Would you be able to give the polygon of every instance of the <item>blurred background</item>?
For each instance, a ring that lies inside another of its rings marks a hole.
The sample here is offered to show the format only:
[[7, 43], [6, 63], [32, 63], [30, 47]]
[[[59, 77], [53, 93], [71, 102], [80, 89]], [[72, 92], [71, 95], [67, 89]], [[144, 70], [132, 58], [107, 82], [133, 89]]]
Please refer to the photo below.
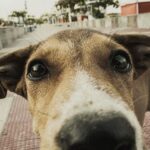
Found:
[[[141, 34], [150, 35], [150, 0], [0, 0], [0, 55], [8, 51], [16, 50], [39, 42], [44, 40], [52, 34], [59, 31], [70, 28], [90, 28], [98, 30], [102, 32], [113, 34], [114, 33], [133, 34]], [[32, 120], [28, 109], [28, 105], [27, 101], [20, 97], [14, 94], [9, 92], [5, 99], [0, 99], [0, 150], [28, 150], [39, 149], [39, 137], [35, 135], [32, 131]], [[147, 112], [146, 114], [144, 126], [144, 135], [145, 141], [150, 150], [150, 112]], [[136, 102], [140, 101], [142, 98], [138, 98]]]

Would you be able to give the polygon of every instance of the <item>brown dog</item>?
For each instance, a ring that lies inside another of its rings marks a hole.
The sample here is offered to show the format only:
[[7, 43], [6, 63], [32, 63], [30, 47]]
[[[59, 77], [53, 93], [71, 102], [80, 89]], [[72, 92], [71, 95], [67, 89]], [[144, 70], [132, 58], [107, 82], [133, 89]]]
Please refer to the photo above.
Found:
[[70, 30], [62, 31], [50, 37], [48, 40], [37, 45], [28, 47], [28, 48], [5, 54], [0, 57], [0, 79], [1, 83], [0, 94], [1, 98], [5, 97], [8, 89], [28, 99], [30, 108], [33, 118], [33, 124], [34, 130], [41, 136], [41, 150], [96, 150], [100, 149], [105, 150], [144, 150], [144, 148], [141, 125], [142, 127], [145, 112], [150, 109], [150, 75], [149, 71], [150, 63], [150, 37], [142, 35], [115, 35], [109, 36], [95, 31], [84, 29]]

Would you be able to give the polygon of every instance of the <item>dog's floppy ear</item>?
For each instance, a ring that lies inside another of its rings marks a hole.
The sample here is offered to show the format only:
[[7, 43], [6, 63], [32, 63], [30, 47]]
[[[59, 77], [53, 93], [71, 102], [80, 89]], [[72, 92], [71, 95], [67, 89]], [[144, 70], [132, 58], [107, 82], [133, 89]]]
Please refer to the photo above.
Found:
[[34, 46], [30, 46], [26, 48], [11, 52], [0, 52], [0, 98], [4, 98], [6, 96], [7, 92], [7, 90], [14, 92], [24, 97], [26, 97], [25, 85], [22, 85], [22, 76], [24, 72], [26, 62], [32, 52], [36, 49], [38, 45]]
[[113, 35], [113, 38], [119, 43], [125, 47], [130, 51], [133, 61], [136, 71], [135, 78], [137, 78], [148, 69], [150, 68], [150, 36], [142, 35], [138, 34], [140, 35], [135, 35], [129, 34], [125, 35], [117, 34], [119, 35], [115, 34], [117, 35]]

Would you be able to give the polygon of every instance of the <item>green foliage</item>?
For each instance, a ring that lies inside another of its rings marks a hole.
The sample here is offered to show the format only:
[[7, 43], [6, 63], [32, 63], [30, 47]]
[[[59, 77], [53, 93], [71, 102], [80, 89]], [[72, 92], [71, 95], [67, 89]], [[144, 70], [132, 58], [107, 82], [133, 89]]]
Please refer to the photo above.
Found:
[[104, 18], [104, 13], [101, 13], [99, 9], [93, 9], [93, 17], [98, 18]]
[[35, 23], [36, 21], [37, 20], [33, 17], [31, 16], [27, 16], [29, 17], [25, 20], [25, 24], [27, 25], [31, 25]]
[[13, 17], [23, 17], [24, 18], [26, 16], [27, 12], [25, 11], [12, 11], [14, 12], [10, 15]]
[[22, 20], [25, 21], [25, 19], [27, 12], [25, 11], [13, 11], [11, 15], [9, 16], [13, 17], [17, 17], [18, 19], [18, 23], [20, 23], [20, 18], [24, 19]]
[[119, 5], [119, 1], [117, 0], [97, 0], [97, 2], [92, 6], [99, 7], [100, 6], [104, 8], [104, 10], [107, 6], [111, 5], [117, 8]]
[[74, 12], [74, 7], [76, 3], [77, 5], [77, 3], [85, 5], [85, 0], [59, 0], [57, 4], [56, 3], [56, 7], [58, 4], [60, 7], [64, 7], [65, 8], [70, 7], [72, 12], [73, 10]]
[[45, 20], [44, 21], [44, 17], [48, 17], [48, 14], [43, 14], [40, 18], [36, 18], [33, 16], [29, 15], [28, 16], [26, 11], [13, 11], [11, 15], [8, 16], [13, 17], [19, 18], [18, 19], [18, 23], [20, 23], [20, 18], [22, 18], [24, 23], [24, 24], [29, 25], [31, 25], [35, 23], [38, 24], [43, 24]]
[[0, 19], [0, 23], [1, 25], [4, 21], [1, 17]]
[[44, 22], [42, 18], [39, 18], [35, 20], [37, 24], [41, 25], [41, 24], [45, 23]]
[[[71, 8], [71, 11], [74, 11], [74, 8], [75, 4], [79, 4], [86, 5], [86, 1], [88, 0], [59, 0], [57, 4], [56, 5], [56, 6], [60, 5], [58, 6], [66, 8], [69, 7]], [[119, 1], [117, 0], [96, 0], [96, 3], [92, 6], [95, 7], [99, 7], [100, 6], [104, 8], [104, 10], [107, 6], [112, 5], [115, 7], [118, 7], [119, 5]]]

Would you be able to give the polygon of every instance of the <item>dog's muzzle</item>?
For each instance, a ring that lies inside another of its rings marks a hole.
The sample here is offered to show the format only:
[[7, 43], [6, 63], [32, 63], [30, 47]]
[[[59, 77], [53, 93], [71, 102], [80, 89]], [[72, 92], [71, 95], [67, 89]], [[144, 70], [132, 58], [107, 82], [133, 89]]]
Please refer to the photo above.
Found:
[[72, 119], [67, 120], [64, 125], [61, 129], [57, 136], [56, 140], [58, 145], [59, 145], [60, 149], [65, 150], [136, 150], [135, 139], [135, 132], [133, 128], [128, 121], [124, 118], [120, 116], [119, 117], [115, 116], [115, 117], [110, 116], [106, 117], [102, 117], [102, 118], [95, 114], [82, 114], [74, 116]]

